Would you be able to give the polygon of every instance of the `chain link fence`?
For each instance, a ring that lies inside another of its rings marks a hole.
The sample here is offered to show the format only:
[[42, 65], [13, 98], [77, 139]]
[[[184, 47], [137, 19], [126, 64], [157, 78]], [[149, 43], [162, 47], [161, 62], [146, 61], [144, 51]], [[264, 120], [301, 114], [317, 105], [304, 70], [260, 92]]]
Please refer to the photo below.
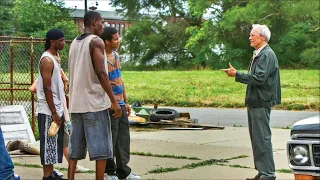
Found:
[[[45, 39], [22, 37], [0, 36], [0, 107], [11, 105], [23, 105], [28, 115], [31, 126], [34, 133], [36, 132], [36, 128], [37, 124], [35, 118], [35, 104], [36, 98], [33, 94], [29, 92], [29, 88], [38, 76], [39, 66], [39, 61], [41, 56], [44, 51]], [[61, 66], [67, 73], [67, 67], [68, 53], [71, 41], [66, 41], [66, 45], [62, 51], [60, 51], [61, 62]]]

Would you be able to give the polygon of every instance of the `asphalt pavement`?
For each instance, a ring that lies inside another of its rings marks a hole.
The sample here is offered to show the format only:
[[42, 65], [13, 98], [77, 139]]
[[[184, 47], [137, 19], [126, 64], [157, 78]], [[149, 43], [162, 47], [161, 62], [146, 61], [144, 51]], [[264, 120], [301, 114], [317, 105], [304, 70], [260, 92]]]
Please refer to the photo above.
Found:
[[[247, 109], [243, 108], [244, 109], [237, 109], [215, 108], [200, 108], [178, 107], [158, 107], [161, 108], [171, 108], [176, 110], [179, 112], [189, 112], [192, 118], [196, 118], [199, 120], [199, 124], [206, 124], [220, 126], [231, 127], [235, 126], [240, 127], [247, 127], [248, 123], [247, 122]], [[276, 128], [284, 128], [292, 125], [299, 120], [314, 116], [319, 115], [319, 111], [297, 111], [275, 110], [271, 110], [271, 119], [270, 126]]]

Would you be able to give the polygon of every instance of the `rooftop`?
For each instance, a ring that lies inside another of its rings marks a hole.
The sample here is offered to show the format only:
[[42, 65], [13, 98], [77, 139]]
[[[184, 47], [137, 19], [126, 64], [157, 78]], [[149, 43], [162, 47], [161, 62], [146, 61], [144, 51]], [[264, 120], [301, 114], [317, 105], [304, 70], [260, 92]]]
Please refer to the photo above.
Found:
[[[128, 20], [118, 13], [114, 11], [107, 11], [95, 10], [95, 12], [97, 12], [101, 14], [104, 19], [109, 20]], [[85, 13], [85, 10], [83, 9], [75, 9], [71, 11], [71, 16], [74, 18], [83, 18]]]

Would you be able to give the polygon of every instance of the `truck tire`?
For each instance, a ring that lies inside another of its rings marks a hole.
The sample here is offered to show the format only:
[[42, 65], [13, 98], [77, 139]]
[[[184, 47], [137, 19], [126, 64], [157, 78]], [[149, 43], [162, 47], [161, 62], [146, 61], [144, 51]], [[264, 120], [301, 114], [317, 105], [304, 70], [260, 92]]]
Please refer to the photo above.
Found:
[[164, 109], [154, 109], [150, 111], [150, 113], [149, 120], [153, 122], [159, 122], [161, 120], [172, 120], [178, 117], [179, 117], [179, 115], [177, 111], [173, 109], [166, 109], [162, 108]]

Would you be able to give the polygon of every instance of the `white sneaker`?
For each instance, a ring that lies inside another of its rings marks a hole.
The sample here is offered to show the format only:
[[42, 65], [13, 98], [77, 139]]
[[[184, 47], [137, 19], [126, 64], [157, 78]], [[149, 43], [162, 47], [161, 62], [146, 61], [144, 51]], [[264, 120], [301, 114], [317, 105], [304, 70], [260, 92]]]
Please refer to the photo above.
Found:
[[53, 172], [56, 176], [62, 177], [64, 174], [59, 171], [60, 170], [54, 169]]
[[124, 179], [120, 179], [123, 180], [141, 180], [141, 177], [134, 174], [135, 173], [131, 173]]
[[89, 171], [89, 169], [87, 168], [85, 168], [79, 165], [77, 165], [75, 171], [77, 173], [85, 173]]
[[118, 177], [114, 175], [108, 175], [106, 172], [104, 175], [104, 180], [118, 180]]

